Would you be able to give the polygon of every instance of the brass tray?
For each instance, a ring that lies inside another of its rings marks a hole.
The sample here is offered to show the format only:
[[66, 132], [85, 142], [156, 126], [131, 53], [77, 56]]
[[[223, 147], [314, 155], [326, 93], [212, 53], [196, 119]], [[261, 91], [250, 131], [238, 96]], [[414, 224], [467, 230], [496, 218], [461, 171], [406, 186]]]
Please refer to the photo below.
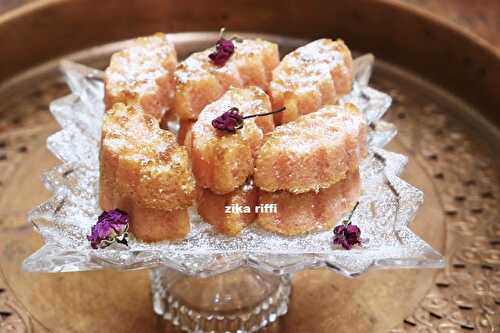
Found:
[[[361, 1], [340, 4], [309, 1], [305, 3], [280, 1], [252, 6], [248, 3], [216, 1], [172, 2], [174, 1], [142, 1], [107, 1], [96, 11], [97, 1], [45, 1], [19, 9], [15, 13], [0, 17], [0, 45], [10, 45], [0, 55], [0, 132], [0, 332], [175, 332], [152, 314], [147, 272], [101, 272], [54, 274], [30, 274], [19, 271], [22, 260], [41, 245], [41, 241], [25, 220], [26, 211], [49, 196], [39, 180], [40, 172], [58, 163], [45, 149], [45, 139], [58, 128], [47, 112], [48, 102], [68, 92], [56, 71], [56, 62], [49, 62], [13, 77], [19, 71], [66, 53], [81, 50], [73, 58], [97, 66], [105, 66], [108, 54], [118, 45], [106, 43], [160, 30], [175, 31], [216, 30], [222, 25], [237, 30], [272, 32], [288, 36], [311, 38], [322, 35], [342, 36], [356, 50], [373, 52], [379, 59], [374, 76], [375, 87], [391, 93], [395, 102], [387, 117], [399, 127], [399, 134], [390, 149], [410, 155], [410, 163], [403, 177], [425, 191], [426, 201], [412, 228], [435, 248], [445, 254], [449, 263], [445, 270], [414, 270], [373, 272], [356, 279], [346, 279], [327, 271], [305, 271], [294, 276], [291, 304], [288, 315], [264, 331], [271, 332], [457, 332], [465, 331], [492, 332], [500, 329], [500, 288], [499, 153], [500, 95], [500, 56], [482, 42], [434, 18], [387, 1]], [[117, 19], [107, 20], [111, 12]], [[88, 50], [91, 45], [105, 45]]]

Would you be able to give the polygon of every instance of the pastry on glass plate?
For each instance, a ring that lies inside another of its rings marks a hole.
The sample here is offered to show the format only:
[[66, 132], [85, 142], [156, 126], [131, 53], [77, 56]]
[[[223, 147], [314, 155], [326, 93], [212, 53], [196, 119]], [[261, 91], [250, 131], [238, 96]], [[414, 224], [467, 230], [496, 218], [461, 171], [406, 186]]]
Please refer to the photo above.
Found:
[[366, 125], [363, 114], [351, 103], [344, 106], [337, 106], [329, 105], [316, 112], [304, 115], [292, 122], [279, 126], [265, 138], [264, 142], [258, 151], [255, 164], [254, 180], [256, 185], [261, 189], [268, 192], [273, 192], [283, 190], [296, 194], [328, 188], [346, 177], [348, 173], [358, 168], [360, 162], [366, 155]]
[[286, 106], [286, 111], [275, 115], [276, 124], [289, 122], [304, 114], [313, 112], [328, 104], [333, 104], [342, 96], [351, 92], [353, 74], [352, 69], [352, 57], [350, 51], [342, 40], [320, 39], [299, 48], [285, 56], [278, 66], [274, 69], [270, 86], [270, 93], [274, 110]]
[[133, 205], [124, 205], [130, 212], [129, 215], [129, 230], [136, 238], [146, 242], [155, 242], [167, 240], [178, 240], [185, 239], [191, 230], [191, 225], [187, 209], [178, 209], [167, 211], [163, 210], [146, 208]]
[[174, 72], [177, 64], [177, 58], [174, 46], [165, 34], [158, 33], [151, 36], [136, 38], [129, 47], [112, 55], [109, 65], [105, 71], [105, 101], [106, 109], [110, 109], [115, 103], [138, 104], [143, 108], [144, 112], [160, 119], [166, 111], [173, 107], [175, 88]]
[[198, 212], [204, 221], [214, 226], [217, 231], [230, 236], [234, 236], [240, 233], [245, 227], [253, 222], [257, 216], [255, 207], [258, 201], [258, 189], [254, 186], [253, 182], [250, 178], [247, 182], [234, 191], [227, 194], [216, 194], [207, 189], [200, 189], [197, 198], [197, 206]]
[[218, 100], [206, 106], [200, 114], [190, 133], [190, 148], [194, 175], [199, 186], [208, 189], [217, 194], [227, 194], [241, 186], [254, 171], [256, 151], [260, 148], [264, 139], [264, 135], [274, 129], [273, 115], [245, 119], [243, 127], [232, 132], [221, 131], [213, 126], [213, 121], [233, 108], [237, 108], [240, 115], [249, 116], [271, 112], [271, 105], [268, 97], [264, 91], [255, 86], [247, 88], [231, 88]]
[[180, 119], [196, 119], [205, 106], [218, 99], [231, 87], [244, 87], [254, 85], [266, 91], [268, 90], [272, 71], [279, 63], [279, 57], [278, 46], [273, 43], [259, 39], [234, 39], [225, 41], [233, 46], [231, 56], [223, 63], [214, 62], [209, 56], [217, 50], [211, 48], [201, 52], [194, 53], [179, 64], [175, 73], [176, 86], [175, 111]]
[[[128, 48], [113, 55], [105, 74], [105, 100], [107, 108], [103, 120], [100, 159], [100, 205], [103, 210], [121, 209], [130, 216], [130, 230], [138, 239], [150, 242], [185, 238], [191, 229], [187, 209], [195, 203], [200, 216], [220, 233], [233, 236], [255, 220], [265, 229], [285, 235], [295, 235], [331, 226], [353, 206], [359, 195], [359, 164], [366, 154], [366, 124], [362, 115], [353, 105], [335, 106], [338, 98], [352, 90], [352, 60], [349, 50], [341, 40], [320, 39], [295, 50], [280, 62], [277, 44], [261, 40], [220, 38], [214, 48], [192, 54], [176, 67], [176, 51], [165, 34], [137, 38]], [[178, 136], [159, 127], [179, 118]], [[277, 211], [258, 211], [257, 206], [277, 206]], [[286, 124], [275, 127], [275, 121]], [[165, 111], [173, 107], [176, 113]]]
[[331, 228], [345, 214], [352, 210], [358, 200], [360, 194], [361, 186], [359, 170], [352, 171], [342, 180], [333, 185], [328, 188], [299, 194], [295, 194], [285, 191], [269, 192], [259, 191], [259, 205], [274, 204], [277, 206], [275, 211], [259, 213], [256, 220], [257, 224], [266, 230], [284, 235], [290, 236], [303, 234], [311, 231]]
[[186, 148], [178, 145], [174, 134], [159, 128], [159, 123], [157, 119], [145, 113], [140, 106], [118, 103], [105, 113], [103, 121], [100, 157], [100, 204], [102, 209], [107, 210], [118, 208], [127, 212], [131, 218], [130, 223], [130, 230], [139, 240], [150, 241], [184, 238], [190, 230], [186, 209], [194, 203], [196, 186], [191, 169], [191, 163]]

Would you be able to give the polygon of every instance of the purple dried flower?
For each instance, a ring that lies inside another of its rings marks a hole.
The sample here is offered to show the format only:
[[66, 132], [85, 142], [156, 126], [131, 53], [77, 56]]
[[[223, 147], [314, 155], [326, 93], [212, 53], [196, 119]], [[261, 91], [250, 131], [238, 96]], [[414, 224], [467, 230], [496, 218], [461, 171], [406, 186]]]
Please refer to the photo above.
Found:
[[354, 212], [358, 206], [359, 201], [354, 207], [349, 216], [347, 220], [347, 223], [336, 226], [333, 231], [334, 232], [333, 245], [341, 245], [344, 249], [349, 250], [355, 245], [361, 244], [361, 231], [359, 227], [355, 225], [351, 224], [350, 220]]
[[337, 225], [334, 229], [334, 234], [337, 235], [343, 235], [346, 229], [346, 226], [343, 224], [339, 225]]
[[209, 57], [212, 62], [217, 66], [223, 66], [229, 59], [233, 55], [235, 48], [233, 41], [220, 37], [216, 44], [216, 49], [214, 52], [210, 53], [208, 57]]
[[349, 224], [344, 232], [345, 237], [348, 243], [352, 245], [359, 244], [360, 244], [360, 237], [361, 231], [359, 227], [355, 225]]
[[217, 129], [234, 133], [235, 131], [243, 126], [243, 116], [239, 112], [238, 108], [233, 107], [226, 111], [220, 116], [212, 120], [212, 126]]
[[91, 234], [86, 237], [91, 243], [91, 247], [95, 249], [106, 247], [115, 242], [121, 243], [128, 246], [127, 238], [128, 236], [128, 214], [120, 209], [113, 209], [115, 210], [105, 211], [98, 217], [98, 221], [96, 223], [91, 229]]
[[360, 240], [361, 230], [357, 226], [350, 224], [346, 225], [339, 225], [334, 228], [334, 236], [333, 243], [336, 245], [341, 245], [344, 249], [349, 250], [355, 245], [361, 244], [361, 238]]
[[256, 114], [247, 116], [242, 116], [240, 113], [238, 108], [233, 107], [216, 118], [212, 120], [212, 126], [217, 129], [228, 132], [235, 133], [237, 129], [243, 128], [243, 123], [245, 119], [261, 116], [265, 116], [284, 111], [286, 108], [284, 107], [278, 110], [270, 112], [260, 114]]

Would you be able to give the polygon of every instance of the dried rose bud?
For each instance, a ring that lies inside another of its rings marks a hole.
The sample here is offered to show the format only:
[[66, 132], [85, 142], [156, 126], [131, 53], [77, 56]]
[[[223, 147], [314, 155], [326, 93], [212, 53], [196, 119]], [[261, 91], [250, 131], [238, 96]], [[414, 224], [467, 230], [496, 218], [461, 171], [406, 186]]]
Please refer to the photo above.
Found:
[[217, 129], [234, 133], [235, 131], [243, 126], [243, 118], [239, 112], [238, 108], [233, 107], [226, 111], [220, 116], [216, 118], [212, 121], [212, 126]]
[[235, 133], [237, 129], [241, 129], [243, 126], [244, 120], [247, 119], [260, 116], [265, 116], [284, 111], [285, 107], [275, 111], [260, 114], [256, 114], [247, 116], [242, 116], [240, 113], [238, 108], [233, 107], [216, 118], [212, 120], [212, 126], [217, 129], [228, 132]]
[[360, 203], [357, 202], [348, 217], [346, 221], [342, 224], [335, 227], [333, 231], [334, 232], [333, 245], [341, 245], [344, 249], [349, 250], [355, 245], [361, 244], [361, 231], [359, 227], [350, 223], [352, 216]]
[[361, 238], [360, 240], [361, 230], [357, 226], [352, 224], [344, 225], [343, 224], [335, 227], [334, 230], [334, 235], [333, 244], [337, 245], [341, 245], [344, 249], [349, 250], [355, 245], [361, 244]]
[[359, 244], [360, 244], [360, 237], [361, 231], [359, 227], [355, 225], [350, 224], [346, 226], [346, 230], [344, 231], [344, 235], [348, 243], [352, 245]]
[[91, 229], [91, 234], [87, 236], [87, 240], [91, 242], [91, 247], [95, 249], [100, 248], [104, 248], [116, 242], [121, 244], [128, 245], [127, 239], [128, 235], [128, 214], [125, 212], [118, 209], [107, 211], [105, 211], [99, 216], [96, 224]]
[[217, 66], [223, 66], [229, 59], [233, 55], [235, 48], [233, 41], [221, 37], [216, 44], [216, 49], [214, 52], [210, 53], [208, 57], [209, 57], [212, 62]]

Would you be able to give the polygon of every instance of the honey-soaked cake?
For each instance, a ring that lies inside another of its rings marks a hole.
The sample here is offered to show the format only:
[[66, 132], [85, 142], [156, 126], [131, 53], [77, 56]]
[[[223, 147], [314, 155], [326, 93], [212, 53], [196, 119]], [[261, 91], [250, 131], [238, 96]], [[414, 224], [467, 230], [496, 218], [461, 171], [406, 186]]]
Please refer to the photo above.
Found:
[[165, 34], [158, 33], [151, 36], [135, 39], [129, 47], [112, 55], [109, 66], [105, 71], [105, 99], [106, 109], [111, 109], [114, 103], [139, 104], [146, 113], [160, 119], [164, 112], [172, 107], [174, 102], [175, 86], [174, 73], [177, 63], [177, 58], [174, 46]]
[[132, 212], [129, 215], [129, 230], [136, 238], [146, 242], [156, 242], [164, 240], [177, 240], [186, 238], [191, 229], [187, 208], [167, 211], [163, 210], [144, 208], [134, 206], [133, 205], [131, 211], [129, 206], [125, 206]]
[[101, 158], [101, 188], [104, 195], [118, 191], [118, 196], [126, 196], [133, 199], [134, 203], [142, 207], [167, 210], [183, 208], [190, 206], [195, 196], [195, 182], [192, 174], [190, 161], [185, 147], [181, 147], [177, 144], [175, 135], [159, 128], [158, 122], [155, 118], [143, 113], [137, 105], [128, 106], [118, 103], [104, 115], [102, 131]]
[[235, 106], [243, 116], [267, 113], [272, 110], [268, 96], [260, 88], [254, 87], [248, 88], [231, 88], [218, 100], [206, 106], [199, 116], [197, 122], [193, 125], [189, 139], [193, 171], [198, 185], [208, 189], [217, 194], [224, 194], [232, 192], [242, 185], [254, 170], [256, 152], [260, 147], [266, 134], [274, 129], [273, 115], [245, 119], [242, 128], [237, 130], [233, 133], [224, 131], [214, 128], [212, 121]]
[[[105, 113], [103, 121], [100, 157], [100, 204], [102, 209], [106, 210], [120, 208], [133, 216], [148, 210], [154, 211], [154, 215], [148, 220], [150, 221], [161, 215], [157, 210], [163, 211], [167, 216], [170, 211], [181, 210], [191, 206], [195, 198], [195, 182], [191, 169], [191, 165], [186, 148], [178, 145], [174, 134], [159, 128], [158, 120], [142, 111], [139, 106], [118, 103]], [[177, 216], [185, 216], [180, 211]], [[137, 224], [142, 222], [136, 221], [131, 222]], [[173, 217], [165, 217], [166, 221]], [[170, 225], [169, 228], [178, 228]]]
[[217, 231], [227, 235], [234, 236], [240, 233], [242, 229], [253, 222], [256, 217], [255, 207], [258, 199], [257, 194], [258, 191], [251, 180], [250, 180], [236, 190], [230, 193], [221, 195], [214, 193], [207, 189], [199, 189], [197, 200], [198, 212], [205, 222], [213, 225]]
[[361, 160], [366, 156], [366, 124], [363, 116], [352, 103], [344, 106], [337, 106], [329, 105], [316, 112], [301, 116], [297, 120], [278, 127], [266, 137], [262, 146], [258, 151], [255, 165], [254, 180], [257, 186], [265, 191], [272, 192], [284, 190], [294, 193], [302, 193], [310, 191], [317, 191], [323, 188], [327, 188], [346, 177], [349, 171], [356, 170]]
[[273, 77], [270, 86], [273, 108], [278, 109], [285, 106], [287, 111], [275, 115], [276, 123], [285, 123], [293, 120], [301, 115], [313, 112], [328, 104], [334, 104], [341, 96], [350, 92], [352, 84], [352, 57], [349, 50], [342, 40], [320, 39], [299, 48], [285, 56], [281, 62], [273, 71]]
[[355, 205], [359, 198], [361, 184], [358, 170], [350, 172], [346, 178], [327, 189], [323, 189], [318, 192], [310, 192], [299, 194], [294, 194], [285, 191], [273, 192], [259, 191], [259, 205], [272, 204], [276, 204], [276, 212], [271, 212], [259, 213], [255, 222], [264, 229], [281, 234], [290, 236], [303, 234], [315, 230], [328, 229], [337, 223], [342, 216], [350, 211]]
[[234, 52], [225, 64], [221, 66], [214, 64], [209, 57], [214, 48], [193, 54], [179, 64], [175, 72], [176, 86], [175, 111], [180, 119], [196, 119], [205, 106], [221, 97], [230, 87], [243, 87], [256, 85], [267, 92], [273, 69], [279, 64], [279, 52], [276, 44], [259, 39], [254, 40], [246, 39], [240, 40], [233, 40], [234, 46]]

